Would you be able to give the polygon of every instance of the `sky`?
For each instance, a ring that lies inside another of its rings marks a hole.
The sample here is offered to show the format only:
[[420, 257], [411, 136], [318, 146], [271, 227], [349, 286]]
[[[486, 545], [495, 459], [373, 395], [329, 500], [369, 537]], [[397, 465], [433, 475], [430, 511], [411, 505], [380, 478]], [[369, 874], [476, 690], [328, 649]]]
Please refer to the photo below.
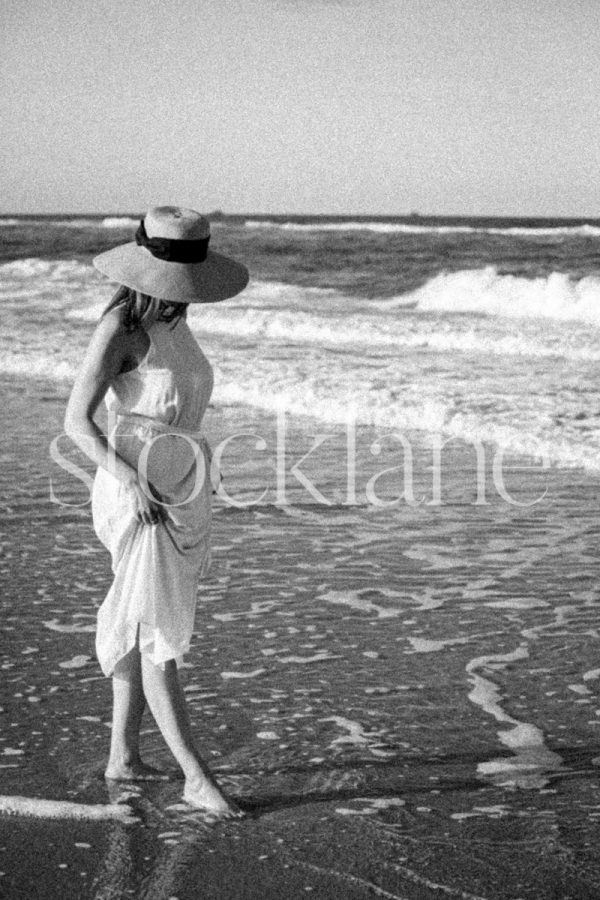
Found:
[[496, 215], [600, 217], [600, 4], [595, 0], [170, 0], [1, 0], [0, 15], [0, 213], [142, 211], [153, 205], [177, 204], [205, 211], [275, 213]]

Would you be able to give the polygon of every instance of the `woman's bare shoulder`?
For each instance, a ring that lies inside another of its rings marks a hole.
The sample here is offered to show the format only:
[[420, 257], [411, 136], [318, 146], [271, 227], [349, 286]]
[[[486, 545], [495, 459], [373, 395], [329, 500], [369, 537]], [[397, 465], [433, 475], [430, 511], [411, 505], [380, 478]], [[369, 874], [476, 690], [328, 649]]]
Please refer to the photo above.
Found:
[[123, 307], [115, 307], [103, 314], [96, 324], [95, 333], [103, 336], [108, 340], [115, 337], [129, 333], [125, 323], [125, 311]]
[[116, 307], [107, 312], [97, 323], [88, 348], [87, 363], [95, 368], [100, 368], [111, 373], [113, 377], [136, 367], [148, 351], [150, 340], [146, 330], [140, 323], [133, 328], [125, 324], [124, 308]]
[[125, 358], [129, 355], [135, 340], [135, 333], [128, 330], [125, 324], [123, 310], [116, 307], [104, 314], [98, 321], [93, 332], [87, 349], [84, 367], [101, 368], [108, 368], [113, 374], [119, 371]]
[[96, 351], [103, 350], [128, 351], [138, 346], [140, 342], [140, 331], [144, 330], [139, 326], [132, 329], [125, 324], [125, 310], [121, 307], [115, 307], [103, 315], [97, 323], [92, 337], [91, 344]]

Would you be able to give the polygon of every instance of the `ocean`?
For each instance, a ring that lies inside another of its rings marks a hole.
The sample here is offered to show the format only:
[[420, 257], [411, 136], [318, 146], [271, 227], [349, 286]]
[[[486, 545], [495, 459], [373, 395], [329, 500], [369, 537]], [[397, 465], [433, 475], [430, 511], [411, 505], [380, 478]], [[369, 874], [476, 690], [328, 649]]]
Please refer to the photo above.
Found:
[[[189, 323], [215, 367], [214, 403], [271, 409], [283, 404], [290, 414], [331, 423], [342, 423], [351, 411], [359, 423], [404, 430], [416, 428], [470, 441], [489, 441], [509, 451], [545, 459], [552, 465], [598, 470], [600, 463], [600, 391], [596, 376], [600, 353], [597, 337], [600, 326], [599, 221], [422, 218], [355, 218], [218, 215], [212, 222], [212, 247], [240, 258], [251, 269], [251, 284], [244, 294], [223, 304], [192, 308]], [[132, 238], [136, 217], [106, 216], [0, 218], [0, 296], [4, 315], [0, 338], [1, 371], [68, 383], [74, 375], [95, 320], [113, 293], [110, 284], [89, 265], [93, 255]]]
[[[600, 278], [596, 270], [600, 221], [213, 215], [211, 247], [242, 260], [252, 272], [249, 288], [230, 302], [189, 308], [188, 322], [215, 371], [214, 392], [203, 424], [213, 447], [225, 440], [223, 494], [213, 496], [213, 569], [200, 583], [193, 641], [180, 674], [198, 747], [218, 780], [247, 813], [245, 821], [212, 825], [181, 800], [182, 777], [148, 710], [141, 728], [142, 758], [169, 771], [168, 782], [116, 784], [104, 780], [110, 738], [112, 691], [94, 655], [96, 613], [112, 582], [109, 556], [92, 529], [88, 487], [93, 468], [62, 434], [65, 404], [96, 321], [114, 289], [91, 265], [93, 255], [132, 238], [138, 217], [108, 215], [0, 218], [0, 584], [2, 608], [0, 655], [0, 893], [8, 899], [101, 900], [133, 896], [148, 900], [257, 900], [385, 897], [394, 900], [596, 900], [600, 894], [600, 747], [597, 476], [599, 465]], [[439, 502], [430, 451], [445, 441]]]

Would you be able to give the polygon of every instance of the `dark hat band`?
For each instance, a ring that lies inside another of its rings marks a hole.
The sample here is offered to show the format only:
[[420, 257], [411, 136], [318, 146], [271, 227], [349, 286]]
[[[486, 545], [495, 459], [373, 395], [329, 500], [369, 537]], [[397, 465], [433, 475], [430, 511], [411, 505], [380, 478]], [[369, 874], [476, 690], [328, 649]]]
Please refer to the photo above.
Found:
[[210, 236], [206, 238], [197, 240], [183, 240], [152, 237], [148, 237], [143, 220], [142, 219], [135, 235], [136, 244], [147, 248], [154, 257], [166, 261], [182, 263], [199, 263], [206, 260]]

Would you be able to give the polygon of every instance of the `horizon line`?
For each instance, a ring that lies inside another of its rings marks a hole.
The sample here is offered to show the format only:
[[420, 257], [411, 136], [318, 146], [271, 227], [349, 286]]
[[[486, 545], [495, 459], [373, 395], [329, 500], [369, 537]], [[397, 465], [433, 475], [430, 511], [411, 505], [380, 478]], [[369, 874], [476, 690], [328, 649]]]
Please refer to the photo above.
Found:
[[[289, 218], [306, 219], [361, 220], [420, 219], [459, 220], [463, 219], [476, 220], [524, 220], [573, 222], [584, 223], [589, 221], [600, 222], [600, 216], [570, 215], [503, 214], [435, 213], [423, 213], [416, 211], [393, 213], [361, 213], [357, 212], [343, 213], [319, 212], [233, 212], [217, 208], [204, 213], [208, 218], [237, 218], [250, 219]], [[54, 217], [73, 218], [111, 218], [142, 218], [144, 213], [136, 211], [75, 211], [58, 210], [49, 212], [0, 212], [0, 219], [9, 218], [50, 218]]]

